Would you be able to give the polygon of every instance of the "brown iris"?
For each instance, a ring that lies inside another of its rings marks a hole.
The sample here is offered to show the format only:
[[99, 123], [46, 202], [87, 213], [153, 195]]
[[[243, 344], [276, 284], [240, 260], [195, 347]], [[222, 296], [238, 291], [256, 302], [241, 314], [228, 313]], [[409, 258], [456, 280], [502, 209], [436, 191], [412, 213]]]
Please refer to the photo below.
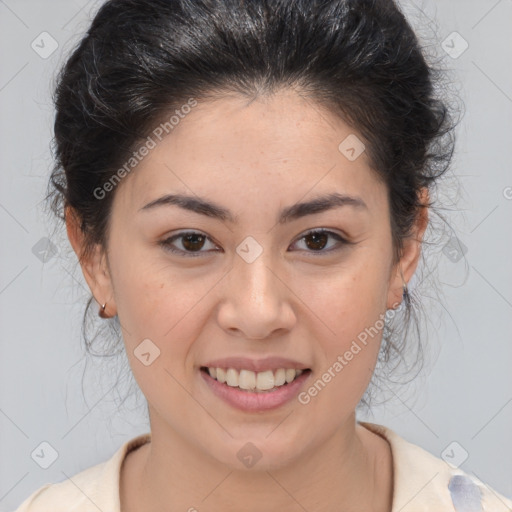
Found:
[[189, 234], [185, 235], [182, 235], [182, 243], [184, 248], [189, 251], [194, 251], [202, 248], [206, 239], [206, 235], [196, 234]]
[[[312, 233], [304, 237], [307, 247], [314, 250], [319, 250], [324, 248], [327, 242], [329, 235], [323, 232], [315, 232], [317, 233]], [[312, 243], [308, 243], [308, 239], [312, 241]]]

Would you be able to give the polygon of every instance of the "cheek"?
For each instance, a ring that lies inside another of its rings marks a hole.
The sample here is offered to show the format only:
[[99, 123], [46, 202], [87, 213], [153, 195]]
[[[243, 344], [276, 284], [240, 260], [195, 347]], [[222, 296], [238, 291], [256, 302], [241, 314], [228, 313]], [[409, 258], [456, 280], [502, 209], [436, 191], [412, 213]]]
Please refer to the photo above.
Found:
[[375, 288], [371, 288], [368, 282], [349, 280], [350, 285], [345, 285], [342, 290], [338, 289], [330, 298], [326, 295], [324, 301], [316, 306], [330, 329], [320, 328], [326, 334], [318, 337], [319, 343], [316, 349], [322, 352], [316, 376], [298, 402], [305, 404], [312, 402], [312, 406], [318, 410], [319, 414], [329, 416], [333, 427], [341, 419], [354, 410], [370, 383], [378, 356], [381, 342], [385, 311], [381, 307], [383, 301], [377, 298]]
[[387, 262], [385, 258], [379, 259], [376, 252], [369, 251], [360, 251], [358, 258], [354, 258], [352, 263], [338, 272], [335, 279], [317, 281], [308, 287], [309, 298], [306, 302], [310, 309], [316, 313], [321, 322], [324, 335], [319, 337], [322, 354], [322, 372], [331, 372], [321, 380], [337, 382], [339, 385], [329, 386], [335, 396], [363, 393], [372, 375], [380, 348], [386, 310], [387, 288]]
[[192, 341], [197, 338], [204, 322], [202, 315], [201, 301], [205, 299], [215, 283], [214, 278], [206, 276], [202, 279], [192, 278], [186, 271], [173, 269], [164, 259], [156, 258], [152, 255], [152, 264], [149, 254], [134, 254], [129, 258], [119, 258], [115, 267], [115, 287], [117, 308], [126, 347], [129, 357], [134, 358], [134, 352], [143, 340], [150, 339], [161, 353], [155, 362], [173, 371], [183, 372], [186, 357]]
[[[192, 362], [190, 356], [194, 340], [199, 336], [203, 321], [199, 316], [200, 300], [211, 287], [199, 279], [196, 287], [186, 286], [190, 279], [170, 273], [169, 267], [165, 270], [152, 268], [134, 271], [133, 267], [127, 275], [132, 275], [130, 279], [121, 279], [123, 284], [116, 289], [119, 298], [118, 313], [122, 329], [125, 347], [134, 377], [147, 400], [154, 405], [172, 403], [175, 411], [179, 410], [182, 415], [192, 406], [188, 401], [188, 396], [180, 383], [188, 382], [189, 374], [188, 363]], [[118, 267], [119, 274], [124, 269]]]
[[324, 277], [313, 277], [304, 282], [305, 288], [305, 297], [304, 301], [330, 329], [333, 340], [344, 340], [375, 324], [381, 313], [385, 313], [388, 288], [388, 282], [387, 263], [385, 258], [380, 259], [367, 254], [362, 249], [342, 268], [337, 269]]

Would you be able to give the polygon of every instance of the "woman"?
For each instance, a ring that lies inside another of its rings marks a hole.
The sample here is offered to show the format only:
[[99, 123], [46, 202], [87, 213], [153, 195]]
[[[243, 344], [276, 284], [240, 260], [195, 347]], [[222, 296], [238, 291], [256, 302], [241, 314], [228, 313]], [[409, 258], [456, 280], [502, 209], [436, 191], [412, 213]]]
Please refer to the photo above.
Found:
[[411, 305], [407, 284], [417, 269], [428, 222], [432, 188], [448, 167], [453, 150], [454, 125], [446, 104], [435, 96], [435, 69], [427, 64], [412, 29], [391, 0], [110, 0], [101, 7], [86, 35], [61, 71], [56, 92], [55, 138], [57, 162], [51, 181], [55, 208], [63, 207], [68, 236], [103, 319], [117, 318], [133, 374], [147, 400], [151, 432], [126, 442], [111, 459], [58, 484], [47, 484], [27, 498], [18, 511], [171, 511], [354, 510], [382, 512], [512, 510], [512, 502], [465, 472], [405, 440], [386, 427], [356, 420], [356, 408], [362, 403], [380, 357], [385, 361], [404, 347], [388, 323], [394, 315], [409, 322]]

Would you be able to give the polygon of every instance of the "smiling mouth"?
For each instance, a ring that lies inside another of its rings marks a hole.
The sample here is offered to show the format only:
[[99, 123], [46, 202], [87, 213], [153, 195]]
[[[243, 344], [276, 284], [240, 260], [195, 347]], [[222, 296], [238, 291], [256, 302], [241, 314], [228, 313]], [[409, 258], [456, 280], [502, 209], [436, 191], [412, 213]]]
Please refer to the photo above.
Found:
[[217, 368], [201, 367], [200, 370], [208, 375], [213, 379], [232, 388], [243, 391], [257, 393], [269, 393], [285, 387], [292, 383], [303, 374], [312, 372], [310, 369], [289, 369], [279, 368], [275, 370], [269, 370], [261, 372], [255, 372], [243, 369], [239, 370], [232, 368]]

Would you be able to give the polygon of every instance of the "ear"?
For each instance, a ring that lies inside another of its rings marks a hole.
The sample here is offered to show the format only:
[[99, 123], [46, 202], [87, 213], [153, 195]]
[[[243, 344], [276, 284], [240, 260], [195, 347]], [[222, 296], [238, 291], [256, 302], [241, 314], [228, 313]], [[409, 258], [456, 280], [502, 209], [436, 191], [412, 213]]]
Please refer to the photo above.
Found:
[[85, 237], [81, 227], [80, 219], [75, 210], [68, 205], [65, 209], [65, 217], [67, 234], [74, 251], [78, 258], [85, 279], [94, 297], [100, 306], [106, 302], [105, 313], [106, 316], [116, 316], [117, 310], [114, 298], [113, 288], [110, 274], [104, 249], [100, 244], [95, 244], [94, 248], [85, 254]]
[[[429, 197], [427, 188], [423, 188], [419, 196], [420, 202], [425, 206], [419, 209], [412, 231], [411, 235], [404, 240], [402, 254], [399, 262], [393, 268], [391, 272], [387, 302], [387, 309], [396, 309], [403, 299], [403, 279], [407, 284], [414, 274], [418, 264], [421, 253], [422, 242], [424, 233], [428, 224], [428, 203]], [[400, 269], [402, 270], [403, 278], [400, 273]]]

